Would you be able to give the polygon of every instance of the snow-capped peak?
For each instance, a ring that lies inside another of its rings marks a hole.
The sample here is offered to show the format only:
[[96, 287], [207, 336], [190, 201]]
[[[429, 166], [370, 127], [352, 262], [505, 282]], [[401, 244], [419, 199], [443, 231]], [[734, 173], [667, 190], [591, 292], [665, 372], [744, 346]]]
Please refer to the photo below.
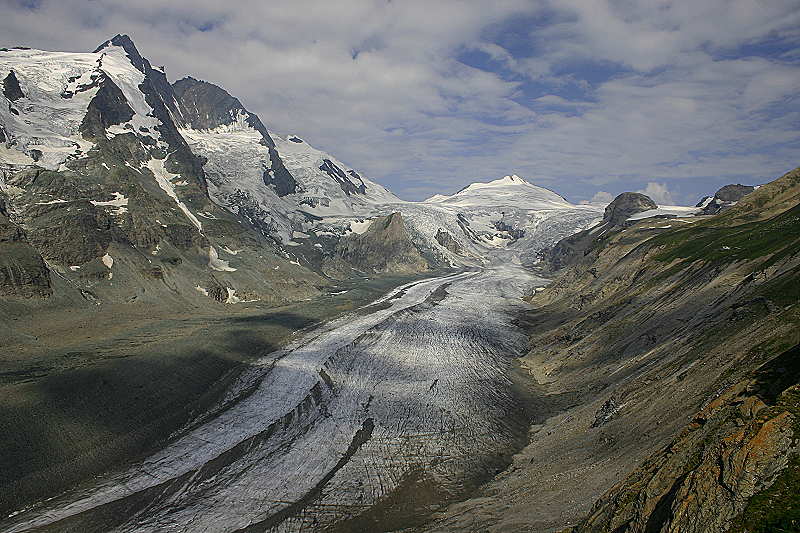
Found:
[[478, 182], [470, 184], [451, 196], [435, 195], [424, 201], [430, 203], [441, 203], [464, 206], [515, 205], [531, 208], [546, 208], [570, 206], [569, 202], [559, 195], [552, 191], [529, 182], [517, 175], [507, 175], [502, 178], [487, 182]]

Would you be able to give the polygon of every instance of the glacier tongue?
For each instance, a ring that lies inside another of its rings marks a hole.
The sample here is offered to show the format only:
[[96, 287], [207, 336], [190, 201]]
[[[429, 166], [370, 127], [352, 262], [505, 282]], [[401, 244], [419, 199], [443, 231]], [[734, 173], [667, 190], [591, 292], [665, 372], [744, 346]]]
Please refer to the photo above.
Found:
[[[488, 270], [468, 272], [411, 283], [380, 300], [389, 306], [344, 317], [308, 333], [284, 350], [269, 355], [242, 380], [242, 386], [255, 385], [253, 393], [126, 472], [108, 477], [91, 490], [51, 502], [57, 507], [34, 516], [18, 515], [9, 533], [72, 517], [79, 524], [93, 524], [95, 509], [102, 514], [118, 503], [125, 505], [125, 517], [113, 530], [121, 532], [228, 530], [321, 531], [337, 521], [361, 514], [416, 476], [422, 475], [445, 498], [460, 496], [467, 487], [494, 473], [523, 441], [526, 429], [509, 382], [513, 356], [523, 354], [527, 338], [513, 323], [514, 313], [527, 305], [520, 299], [525, 289], [540, 281], [520, 268], [506, 263]], [[427, 503], [422, 497], [416, 507], [410, 503], [406, 519], [425, 511]]]

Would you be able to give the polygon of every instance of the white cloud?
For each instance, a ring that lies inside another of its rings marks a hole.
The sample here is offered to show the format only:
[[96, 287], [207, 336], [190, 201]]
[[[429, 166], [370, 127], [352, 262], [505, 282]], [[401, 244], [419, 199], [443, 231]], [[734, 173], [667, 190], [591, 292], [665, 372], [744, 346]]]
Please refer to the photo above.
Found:
[[604, 191], [599, 191], [591, 198], [590, 202], [595, 203], [609, 203], [615, 198], [611, 193]]
[[646, 195], [652, 199], [657, 205], [675, 205], [672, 195], [666, 185], [662, 183], [648, 182], [645, 189], [637, 191], [638, 192]]
[[[728, 176], [741, 181], [760, 175], [759, 183], [796, 165], [800, 117], [796, 104], [800, 66], [794, 59], [800, 46], [800, 12], [794, 0], [755, 3], [750, 0], [559, 1], [501, 0], [491, 2], [346, 0], [336, 1], [185, 1], [43, 0], [35, 11], [7, 1], [0, 8], [0, 34], [4, 45], [22, 44], [45, 49], [88, 50], [116, 33], [128, 33], [153, 64], [165, 64], [171, 80], [189, 74], [224, 86], [275, 131], [296, 133], [405, 195], [418, 199], [438, 191], [453, 192], [470, 181], [516, 173], [560, 190], [618, 182], [617, 191], [628, 183]], [[534, 53], [526, 55], [501, 39], [507, 21], [536, 16], [548, 22], [514, 38], [531, 44]], [[766, 39], [797, 46], [772, 57], [741, 56], [727, 51]], [[499, 72], [470, 67], [457, 60], [464, 50], [484, 53]], [[612, 78], [592, 81], [577, 65], [616, 69]], [[544, 86], [536, 95], [525, 83]]]

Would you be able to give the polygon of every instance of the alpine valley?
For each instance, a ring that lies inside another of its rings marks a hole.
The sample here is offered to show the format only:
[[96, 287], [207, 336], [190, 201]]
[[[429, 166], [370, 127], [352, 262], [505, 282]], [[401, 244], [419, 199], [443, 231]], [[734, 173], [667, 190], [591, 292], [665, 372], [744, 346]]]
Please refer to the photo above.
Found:
[[90, 53], [53, 52], [23, 48], [0, 48], [0, 527], [9, 532], [241, 532], [522, 531], [705, 532], [774, 531], [800, 520], [800, 351], [800, 169], [760, 186], [728, 185], [691, 207], [658, 205], [642, 193], [622, 193], [611, 204], [576, 204], [515, 174], [411, 203], [295, 134], [278, 134], [222, 87], [189, 77], [174, 82], [142, 56], [130, 38], [119, 34]]

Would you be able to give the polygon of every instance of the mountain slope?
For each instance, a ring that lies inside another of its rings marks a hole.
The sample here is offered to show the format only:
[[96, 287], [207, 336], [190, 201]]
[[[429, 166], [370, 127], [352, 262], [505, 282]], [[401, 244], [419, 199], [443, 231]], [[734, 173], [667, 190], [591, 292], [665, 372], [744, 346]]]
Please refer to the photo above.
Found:
[[179, 105], [181, 133], [191, 145], [194, 152], [206, 159], [205, 167], [211, 198], [219, 205], [244, 217], [265, 235], [284, 245], [292, 242], [294, 231], [305, 232], [312, 225], [306, 212], [315, 217], [333, 215], [354, 217], [373, 204], [399, 201], [393, 194], [326, 154], [311, 147], [294, 135], [285, 138], [269, 133], [258, 117], [244, 108], [241, 103], [218, 86], [191, 78], [185, 78], [173, 84]]
[[[249, 221], [218, 208], [209, 198], [202, 163], [180, 134], [172, 117], [188, 120], [163, 72], [151, 67], [126, 36], [118, 36], [102, 44], [94, 53], [72, 54], [25, 50], [0, 51], [0, 69], [13, 73], [17, 91], [3, 96], [7, 101], [0, 111], [5, 141], [0, 154], [0, 190], [10, 221], [25, 230], [27, 240], [58, 275], [68, 281], [67, 293], [80, 294], [90, 303], [104, 300], [161, 302], [164, 298], [197, 301], [210, 297], [230, 304], [229, 289], [250, 298], [276, 302], [310, 295], [322, 279], [294, 263], [253, 229]], [[271, 283], [276, 266], [281, 269], [282, 284]], [[224, 250], [237, 250], [235, 257]]]
[[428, 264], [411, 241], [403, 221], [402, 215], [398, 212], [373, 220], [363, 233], [353, 233], [340, 241], [337, 252], [346, 262], [362, 270], [369, 272], [407, 273], [423, 271], [429, 269]]
[[[450, 508], [428, 530], [433, 531], [463, 531], [550, 530], [577, 524], [574, 531], [725, 531], [739, 521], [764, 512], [764, 505], [748, 499], [760, 491], [791, 506], [780, 480], [796, 476], [796, 438], [796, 371], [796, 346], [800, 341], [800, 211], [800, 168], [760, 188], [720, 215], [703, 219], [645, 219], [604, 234], [580, 259], [565, 269], [553, 283], [530, 300], [537, 308], [526, 317], [531, 333], [531, 348], [522, 365], [534, 380], [542, 416], [532, 429], [531, 442], [515, 459], [514, 464], [485, 488], [478, 498]], [[785, 376], [765, 389], [753, 385], [776, 373]], [[591, 505], [610, 489], [593, 510]]]

